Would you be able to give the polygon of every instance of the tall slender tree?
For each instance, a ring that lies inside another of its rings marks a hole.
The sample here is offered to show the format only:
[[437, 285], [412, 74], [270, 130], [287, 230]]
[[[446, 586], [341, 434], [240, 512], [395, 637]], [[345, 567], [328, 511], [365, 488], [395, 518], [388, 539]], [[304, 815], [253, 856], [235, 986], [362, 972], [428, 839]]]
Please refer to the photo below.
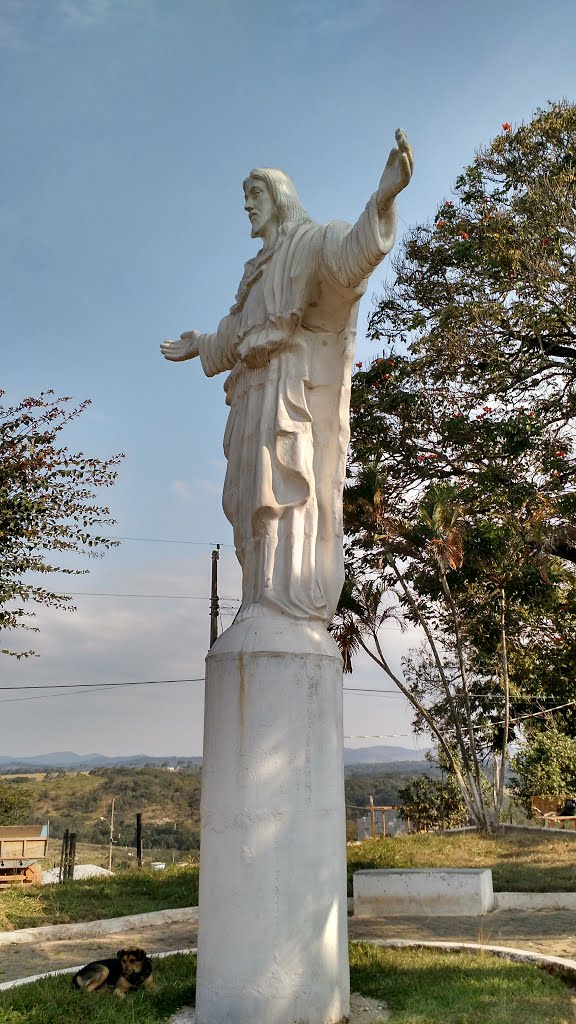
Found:
[[[72, 452], [59, 444], [61, 432], [87, 408], [89, 401], [74, 406], [68, 397], [55, 398], [51, 390], [36, 396], [27, 397], [14, 406], [0, 405], [0, 635], [3, 639], [8, 632], [17, 629], [38, 631], [33, 622], [35, 604], [73, 611], [71, 598], [44, 585], [44, 579], [54, 574], [75, 575], [88, 571], [65, 563], [67, 556], [77, 553], [96, 558], [117, 543], [100, 533], [100, 528], [114, 523], [107, 506], [96, 503], [96, 491], [113, 485], [122, 454], [103, 460]], [[33, 650], [15, 651], [2, 646], [1, 653], [22, 657], [33, 654]]]

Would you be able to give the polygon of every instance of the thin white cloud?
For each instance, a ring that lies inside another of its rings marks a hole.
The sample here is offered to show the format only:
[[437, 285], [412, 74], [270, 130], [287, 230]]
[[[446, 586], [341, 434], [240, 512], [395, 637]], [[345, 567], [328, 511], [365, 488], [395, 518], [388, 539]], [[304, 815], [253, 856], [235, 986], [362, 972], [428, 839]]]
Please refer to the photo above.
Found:
[[98, 25], [112, 18], [124, 17], [128, 15], [140, 16], [148, 13], [155, 5], [155, 0], [59, 0], [59, 13], [64, 22], [72, 27], [87, 28]]
[[112, 0], [60, 0], [60, 13], [64, 21], [81, 27], [94, 24], [103, 20], [118, 11], [118, 4], [113, 5]]
[[176, 480], [172, 481], [170, 487], [172, 493], [182, 500], [188, 503], [193, 503], [197, 502], [199, 492], [221, 495], [222, 491], [222, 483], [207, 479], [197, 479], [192, 481]]
[[314, 32], [348, 33], [357, 30], [363, 30], [387, 14], [396, 5], [395, 0], [351, 0], [333, 0], [322, 7], [314, 0], [306, 0], [296, 7], [295, 14], [297, 20], [308, 30]]
[[[67, 28], [87, 29], [98, 26], [113, 18], [123, 17], [131, 15], [138, 17], [147, 14], [154, 9], [156, 0], [57, 0], [50, 23], [53, 30]], [[29, 50], [34, 44], [33, 37], [36, 24], [46, 17], [45, 0], [0, 0], [0, 50]]]
[[25, 8], [23, 0], [2, 0], [0, 7], [0, 49], [22, 50], [26, 48], [24, 25]]

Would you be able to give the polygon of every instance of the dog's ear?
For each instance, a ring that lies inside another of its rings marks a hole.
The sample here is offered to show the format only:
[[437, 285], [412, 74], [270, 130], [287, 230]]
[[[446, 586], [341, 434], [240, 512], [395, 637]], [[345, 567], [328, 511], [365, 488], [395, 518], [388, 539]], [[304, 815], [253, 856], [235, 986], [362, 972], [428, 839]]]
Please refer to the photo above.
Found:
[[116, 953], [118, 959], [122, 959], [123, 955], [124, 956], [125, 951], [123, 948]]
[[146, 953], [143, 949], [137, 948], [134, 952], [135, 957], [140, 961], [142, 961], [146, 959]]

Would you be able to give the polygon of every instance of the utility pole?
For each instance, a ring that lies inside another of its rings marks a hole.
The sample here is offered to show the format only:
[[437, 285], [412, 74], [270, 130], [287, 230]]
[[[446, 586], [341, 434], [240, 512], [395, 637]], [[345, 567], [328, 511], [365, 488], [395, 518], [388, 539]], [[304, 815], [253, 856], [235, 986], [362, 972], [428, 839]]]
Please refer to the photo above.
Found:
[[108, 870], [111, 871], [112, 869], [112, 860], [113, 836], [114, 813], [115, 799], [112, 797], [111, 808], [110, 831], [109, 854], [109, 859]]
[[109, 822], [104, 816], [100, 816], [100, 820], [106, 822], [109, 826], [110, 831], [109, 838], [109, 846], [108, 869], [110, 872], [112, 868], [112, 857], [113, 837], [114, 815], [115, 798], [112, 798], [111, 807], [111, 817]]
[[138, 812], [136, 815], [136, 846], [137, 864], [140, 869], [142, 866], [142, 813]]
[[212, 647], [218, 635], [219, 598], [218, 595], [218, 565], [220, 546], [218, 543], [216, 549], [212, 553], [212, 569], [211, 590], [210, 613], [210, 647]]

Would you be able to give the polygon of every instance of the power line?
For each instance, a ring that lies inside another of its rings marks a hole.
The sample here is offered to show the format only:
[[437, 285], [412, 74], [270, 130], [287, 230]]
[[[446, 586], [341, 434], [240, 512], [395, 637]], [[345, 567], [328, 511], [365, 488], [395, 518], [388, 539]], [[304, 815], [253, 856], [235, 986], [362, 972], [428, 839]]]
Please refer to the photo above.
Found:
[[0, 690], [39, 689], [64, 689], [78, 687], [86, 688], [95, 687], [111, 687], [149, 685], [155, 685], [188, 682], [197, 682], [204, 681], [204, 677], [197, 677], [195, 678], [186, 678], [153, 680], [129, 681], [110, 683], [85, 683], [63, 684], [20, 684], [16, 685], [0, 686]]
[[[363, 696], [368, 696], [372, 694], [396, 695], [404, 698], [405, 696], [398, 688], [397, 690], [362, 687], [349, 687], [343, 686], [344, 692], [353, 693]], [[529, 700], [543, 703], [557, 699], [554, 697], [546, 697], [539, 694], [523, 693], [507, 698], [511, 704]], [[503, 694], [495, 693], [491, 694], [484, 692], [476, 692], [472, 691], [467, 694], [468, 697], [478, 697], [493, 701], [505, 701], [507, 697]], [[456, 700], [460, 698], [464, 699], [466, 695], [462, 693], [451, 693], [452, 698]]]
[[[151, 543], [176, 544], [183, 545], [206, 546], [215, 547], [218, 542], [212, 541], [188, 540], [161, 538], [135, 537], [129, 536], [113, 536], [111, 537], [105, 537], [106, 540], [129, 541]], [[227, 548], [234, 549], [234, 545], [219, 542], [219, 546]]]
[[[58, 596], [91, 596], [106, 597], [129, 598], [145, 598], [175, 600], [197, 600], [209, 602], [210, 598], [205, 596], [193, 595], [155, 594], [131, 593], [107, 592], [97, 592], [85, 591], [79, 592], [67, 591], [63, 592], [55, 591], [50, 591]], [[240, 603], [240, 599], [236, 597], [222, 597], [221, 601]]]
[[[36, 700], [40, 700], [52, 698], [58, 698], [82, 695], [86, 695], [91, 691], [84, 689], [80, 690], [75, 690], [70, 693], [58, 693], [46, 694], [34, 696], [14, 698], [8, 698], [0, 700], [0, 704], [5, 703], [18, 702]], [[98, 687], [93, 688], [97, 690], [105, 690], [110, 688], [105, 684]]]
[[[166, 685], [190, 682], [203, 682], [205, 677], [185, 677], [174, 679], [145, 680], [110, 682], [59, 684], [52, 683], [38, 684], [18, 684], [0, 685], [0, 691], [43, 690], [74, 690], [78, 692], [83, 692], [91, 689], [108, 690], [121, 687]], [[386, 689], [362, 687], [349, 687], [343, 686], [343, 692], [359, 696], [382, 695], [394, 697], [400, 699], [407, 699], [403, 693], [397, 689]], [[527, 717], [535, 717], [574, 705], [576, 701], [569, 701], [561, 705], [516, 717], [515, 722]], [[517, 699], [522, 700], [533, 700], [542, 703], [547, 700], [554, 700], [554, 697], [545, 698], [538, 695], [523, 694]], [[491, 699], [504, 699], [504, 695], [496, 694], [490, 695]], [[57, 696], [53, 694], [45, 694], [33, 699], [39, 699], [43, 696]], [[489, 696], [482, 694], [469, 694], [469, 696]], [[0, 702], [10, 702], [10, 698]]]
[[[41, 694], [33, 696], [10, 698], [4, 698], [0, 700], [0, 704], [5, 703], [68, 697], [82, 695], [86, 695], [94, 691], [109, 691], [115, 688], [121, 688], [129, 686], [154, 685], [174, 683], [193, 682], [203, 682], [205, 677], [199, 677], [195, 679], [161, 680], [157, 681], [145, 681], [109, 684], [60, 684], [72, 687], [74, 692]], [[40, 686], [29, 688], [36, 689], [43, 689], [46, 687]], [[82, 689], [77, 689], [77, 687], [82, 687]]]

